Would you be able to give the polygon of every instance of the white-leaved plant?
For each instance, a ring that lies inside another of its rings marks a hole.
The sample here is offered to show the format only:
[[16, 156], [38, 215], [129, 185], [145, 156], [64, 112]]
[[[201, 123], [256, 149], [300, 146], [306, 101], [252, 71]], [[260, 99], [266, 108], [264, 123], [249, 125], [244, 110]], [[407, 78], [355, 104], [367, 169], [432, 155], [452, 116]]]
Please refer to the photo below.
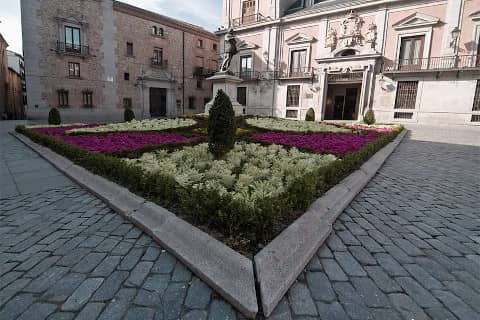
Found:
[[169, 152], [163, 150], [144, 154], [140, 159], [124, 159], [127, 163], [140, 167], [147, 173], [159, 173], [163, 175], [172, 177], [180, 185], [186, 188], [192, 188], [196, 190], [213, 190], [222, 196], [228, 194], [235, 200], [239, 201], [253, 208], [256, 202], [265, 198], [279, 195], [286, 191], [293, 181], [317, 169], [328, 165], [337, 159], [332, 155], [321, 155], [301, 152], [294, 148], [288, 150], [278, 145], [263, 146], [259, 144], [240, 142], [235, 145], [233, 150], [226, 154], [222, 160], [214, 160], [213, 156], [208, 149], [208, 144], [201, 144], [191, 147], [186, 147], [179, 151]]
[[251, 126], [264, 129], [277, 131], [296, 132], [321, 132], [344, 133], [350, 133], [353, 131], [350, 129], [337, 127], [333, 125], [325, 123], [317, 122], [313, 122], [290, 120], [286, 119], [274, 118], [251, 118], [246, 120], [247, 124]]
[[129, 122], [119, 123], [115, 123], [103, 125], [91, 128], [82, 128], [70, 130], [65, 133], [69, 134], [75, 134], [104, 133], [127, 132], [135, 132], [158, 131], [188, 127], [193, 126], [198, 122], [192, 119], [184, 119], [178, 118], [176, 119], [156, 119], [137, 121], [138, 120], [133, 120]]

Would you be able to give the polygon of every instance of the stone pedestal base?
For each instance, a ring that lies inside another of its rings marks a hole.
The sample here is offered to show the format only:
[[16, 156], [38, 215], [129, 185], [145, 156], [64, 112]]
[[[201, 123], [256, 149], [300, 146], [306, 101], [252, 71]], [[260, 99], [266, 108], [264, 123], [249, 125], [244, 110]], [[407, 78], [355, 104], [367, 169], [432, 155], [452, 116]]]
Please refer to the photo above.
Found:
[[220, 72], [207, 79], [213, 81], [213, 99], [205, 105], [205, 114], [208, 114], [210, 109], [213, 105], [214, 100], [216, 95], [219, 90], [223, 90], [229, 97], [232, 103], [233, 108], [236, 116], [243, 115], [245, 107], [238, 103], [237, 98], [237, 85], [243, 81], [239, 78], [229, 73], [222, 72], [221, 74]]

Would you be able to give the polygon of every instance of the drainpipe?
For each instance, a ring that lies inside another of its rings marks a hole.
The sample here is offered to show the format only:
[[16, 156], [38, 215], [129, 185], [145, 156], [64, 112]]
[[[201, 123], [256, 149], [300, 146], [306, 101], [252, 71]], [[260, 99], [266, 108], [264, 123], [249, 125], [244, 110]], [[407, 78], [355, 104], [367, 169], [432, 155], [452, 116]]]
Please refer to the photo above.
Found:
[[182, 34], [182, 115], [186, 114], [185, 113], [185, 31], [183, 31]]

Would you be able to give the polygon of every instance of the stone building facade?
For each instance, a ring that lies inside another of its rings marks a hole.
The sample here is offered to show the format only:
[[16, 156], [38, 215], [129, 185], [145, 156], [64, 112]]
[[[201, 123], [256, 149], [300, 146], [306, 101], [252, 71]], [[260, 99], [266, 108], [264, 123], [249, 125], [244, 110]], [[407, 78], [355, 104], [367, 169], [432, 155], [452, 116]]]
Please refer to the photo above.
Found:
[[302, 120], [309, 108], [314, 108], [317, 120], [361, 120], [368, 109], [373, 109], [378, 121], [463, 124], [480, 125], [480, 0], [362, 0], [354, 1], [332, 0], [224, 0], [222, 26], [217, 33], [222, 37], [229, 28], [233, 29], [239, 41], [240, 52], [231, 65], [243, 81], [237, 87], [237, 100], [246, 107], [247, 113], [269, 115]]
[[6, 108], [5, 112], [9, 120], [17, 120], [25, 118], [24, 99], [23, 90], [23, 77], [13, 68], [9, 67], [7, 75], [6, 98]]
[[203, 112], [204, 101], [211, 98], [211, 85], [205, 78], [218, 67], [218, 40], [217, 36], [199, 27], [116, 1], [108, 0], [42, 0], [36, 1], [22, 0], [21, 5], [28, 101], [28, 118], [46, 118], [50, 107], [59, 107], [65, 121], [98, 121], [123, 120], [123, 108], [132, 108], [138, 118], [173, 116], [185, 113]]
[[6, 90], [8, 70], [7, 50], [8, 44], [0, 33], [0, 119], [3, 119], [5, 116], [7, 100]]

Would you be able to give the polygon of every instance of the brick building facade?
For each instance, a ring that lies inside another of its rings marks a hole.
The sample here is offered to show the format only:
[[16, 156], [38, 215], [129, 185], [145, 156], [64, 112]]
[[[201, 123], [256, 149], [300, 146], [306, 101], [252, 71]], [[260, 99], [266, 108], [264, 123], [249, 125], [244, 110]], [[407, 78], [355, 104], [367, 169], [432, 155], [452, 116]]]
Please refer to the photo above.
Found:
[[0, 117], [3, 119], [6, 109], [7, 98], [6, 93], [6, 89], [8, 69], [7, 50], [8, 44], [0, 33]]
[[179, 114], [203, 112], [204, 102], [212, 96], [211, 84], [204, 78], [218, 67], [218, 40], [215, 35], [199, 27], [116, 1], [108, 0], [83, 0], [79, 1], [43, 0], [35, 1], [21, 0], [23, 37], [28, 98], [28, 118], [46, 118], [50, 107], [59, 107], [65, 121], [97, 121], [122, 120], [124, 108], [132, 108], [139, 118], [174, 116]]

